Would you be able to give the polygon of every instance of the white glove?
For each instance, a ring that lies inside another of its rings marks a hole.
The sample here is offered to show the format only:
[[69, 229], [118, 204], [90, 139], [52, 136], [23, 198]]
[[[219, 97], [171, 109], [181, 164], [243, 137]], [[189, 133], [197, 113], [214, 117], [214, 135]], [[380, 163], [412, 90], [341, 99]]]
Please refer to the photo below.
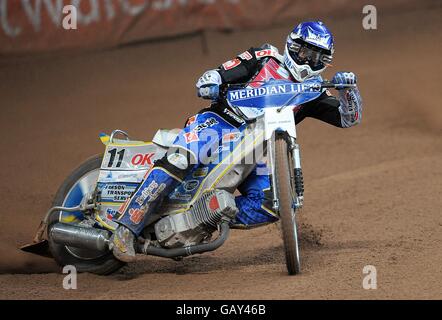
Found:
[[209, 70], [204, 73], [198, 80], [196, 84], [196, 86], [199, 90], [202, 86], [203, 87], [214, 85], [218, 85], [222, 84], [222, 80], [220, 74], [215, 70]]
[[196, 85], [197, 89], [197, 93], [198, 97], [201, 97], [205, 99], [217, 100], [219, 96], [219, 86], [222, 82], [220, 74], [215, 70], [209, 70], [204, 73], [199, 79]]
[[[352, 72], [337, 72], [334, 77], [333, 76], [332, 82], [337, 85], [355, 84], [357, 83], [357, 79], [356, 75]], [[337, 89], [343, 89], [338, 87], [337, 87]]]

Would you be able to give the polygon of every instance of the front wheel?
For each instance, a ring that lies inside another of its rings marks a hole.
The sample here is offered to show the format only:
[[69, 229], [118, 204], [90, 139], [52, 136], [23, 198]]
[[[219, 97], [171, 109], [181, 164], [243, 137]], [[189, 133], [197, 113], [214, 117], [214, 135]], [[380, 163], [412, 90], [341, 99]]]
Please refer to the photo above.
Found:
[[[61, 266], [71, 265], [75, 266], [78, 272], [89, 272], [102, 275], [109, 274], [121, 268], [124, 264], [115, 258], [110, 250], [100, 251], [77, 248], [55, 243], [50, 236], [52, 226], [59, 221], [61, 211], [53, 211], [48, 220], [48, 236], [49, 248], [56, 262]], [[95, 189], [102, 160], [102, 155], [97, 155], [86, 161], [82, 164], [67, 177], [58, 190], [53, 201], [53, 206], [62, 206], [71, 207], [79, 205], [85, 195], [91, 192]], [[82, 216], [81, 212], [71, 213], [71, 217], [75, 216], [80, 217]], [[73, 223], [78, 223], [76, 218]]]
[[292, 185], [290, 180], [291, 174], [291, 164], [289, 161], [289, 153], [287, 143], [283, 136], [277, 136], [275, 146], [275, 166], [276, 184], [276, 188], [279, 199], [279, 211], [281, 223], [283, 239], [285, 251], [286, 264], [289, 275], [295, 275], [300, 273], [300, 257], [295, 209], [293, 207], [293, 196]]

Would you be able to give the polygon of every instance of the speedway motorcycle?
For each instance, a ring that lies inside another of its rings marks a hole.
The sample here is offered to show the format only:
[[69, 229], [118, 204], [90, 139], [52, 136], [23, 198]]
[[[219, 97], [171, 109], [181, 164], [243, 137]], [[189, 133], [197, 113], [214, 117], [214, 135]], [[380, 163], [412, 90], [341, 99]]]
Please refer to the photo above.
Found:
[[[273, 211], [278, 215], [281, 225], [287, 269], [290, 275], [298, 274], [300, 270], [300, 253], [298, 238], [297, 213], [303, 204], [304, 190], [299, 147], [297, 137], [293, 109], [300, 105], [316, 98], [327, 88], [337, 88], [334, 84], [317, 79], [297, 84], [288, 80], [272, 80], [260, 83], [258, 87], [249, 84], [226, 85], [221, 92], [225, 101], [246, 119], [240, 131], [228, 134], [228, 145], [219, 147], [224, 154], [221, 160], [196, 166], [176, 189], [167, 196], [156, 213], [150, 216], [142, 235], [138, 238], [136, 247], [137, 253], [180, 260], [184, 257], [211, 251], [220, 247], [227, 240], [230, 228], [242, 228], [232, 223], [237, 212], [233, 194], [238, 186], [256, 166], [256, 161], [265, 161], [270, 179]], [[87, 160], [71, 173], [62, 184], [56, 194], [51, 207], [40, 224], [32, 244], [25, 245], [21, 249], [25, 251], [53, 257], [60, 266], [74, 265], [79, 272], [90, 272], [98, 274], [110, 274], [125, 265], [115, 258], [109, 248], [110, 238], [117, 225], [112, 219], [120, 207], [135, 191], [154, 162], [164, 156], [179, 133], [175, 130], [159, 129], [151, 142], [131, 140], [126, 132], [117, 129], [109, 135], [100, 133], [100, 138], [105, 146], [104, 154], [97, 155]]]

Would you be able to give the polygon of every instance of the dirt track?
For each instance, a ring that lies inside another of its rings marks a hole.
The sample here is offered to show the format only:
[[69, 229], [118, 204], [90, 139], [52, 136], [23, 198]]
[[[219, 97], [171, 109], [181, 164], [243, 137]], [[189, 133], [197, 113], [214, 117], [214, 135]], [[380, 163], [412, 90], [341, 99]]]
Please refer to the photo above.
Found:
[[[72, 168], [91, 155], [103, 151], [96, 135], [101, 131], [109, 132], [115, 128], [127, 130], [133, 137], [149, 139], [158, 127], [181, 127], [185, 118], [203, 107], [204, 103], [195, 97], [194, 82], [203, 70], [217, 65], [250, 46], [270, 42], [281, 48], [288, 27], [262, 32], [240, 32], [228, 35], [212, 34], [208, 36], [208, 55], [202, 52], [201, 38], [192, 38], [69, 57], [21, 59], [14, 61], [0, 61], [1, 151], [0, 165], [2, 169], [0, 190], [3, 200], [0, 229], [0, 274], [0, 298], [41, 299], [107, 299], [218, 299], [291, 299], [314, 298], [327, 299], [442, 298], [442, 140], [441, 75], [440, 6], [411, 12], [393, 13], [379, 16], [379, 31], [363, 31], [359, 16], [334, 21], [324, 18], [335, 34], [337, 50], [333, 68], [326, 73], [329, 77], [338, 70], [352, 70], [358, 74], [365, 107], [362, 125], [348, 130], [338, 129], [308, 118], [299, 127], [306, 187], [306, 204], [301, 216], [303, 274], [295, 277], [286, 276], [281, 240], [276, 225], [250, 231], [235, 231], [225, 245], [216, 252], [184, 260], [184, 274], [176, 274], [176, 262], [157, 258], [145, 258], [107, 278], [83, 273], [79, 276], [78, 289], [67, 291], [62, 288], [63, 275], [52, 261], [20, 252], [15, 248], [31, 239], [40, 219], [59, 185]], [[378, 290], [362, 290], [362, 267], [373, 264], [378, 270]]]

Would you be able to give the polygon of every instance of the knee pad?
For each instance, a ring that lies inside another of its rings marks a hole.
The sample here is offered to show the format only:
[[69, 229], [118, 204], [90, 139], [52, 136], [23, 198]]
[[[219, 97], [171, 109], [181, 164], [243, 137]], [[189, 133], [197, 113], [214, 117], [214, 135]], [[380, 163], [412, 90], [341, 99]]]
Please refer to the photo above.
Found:
[[155, 162], [155, 167], [161, 167], [167, 170], [181, 179], [183, 179], [195, 163], [195, 158], [192, 153], [188, 150], [183, 148], [173, 148], [168, 151], [164, 157], [160, 159]]

